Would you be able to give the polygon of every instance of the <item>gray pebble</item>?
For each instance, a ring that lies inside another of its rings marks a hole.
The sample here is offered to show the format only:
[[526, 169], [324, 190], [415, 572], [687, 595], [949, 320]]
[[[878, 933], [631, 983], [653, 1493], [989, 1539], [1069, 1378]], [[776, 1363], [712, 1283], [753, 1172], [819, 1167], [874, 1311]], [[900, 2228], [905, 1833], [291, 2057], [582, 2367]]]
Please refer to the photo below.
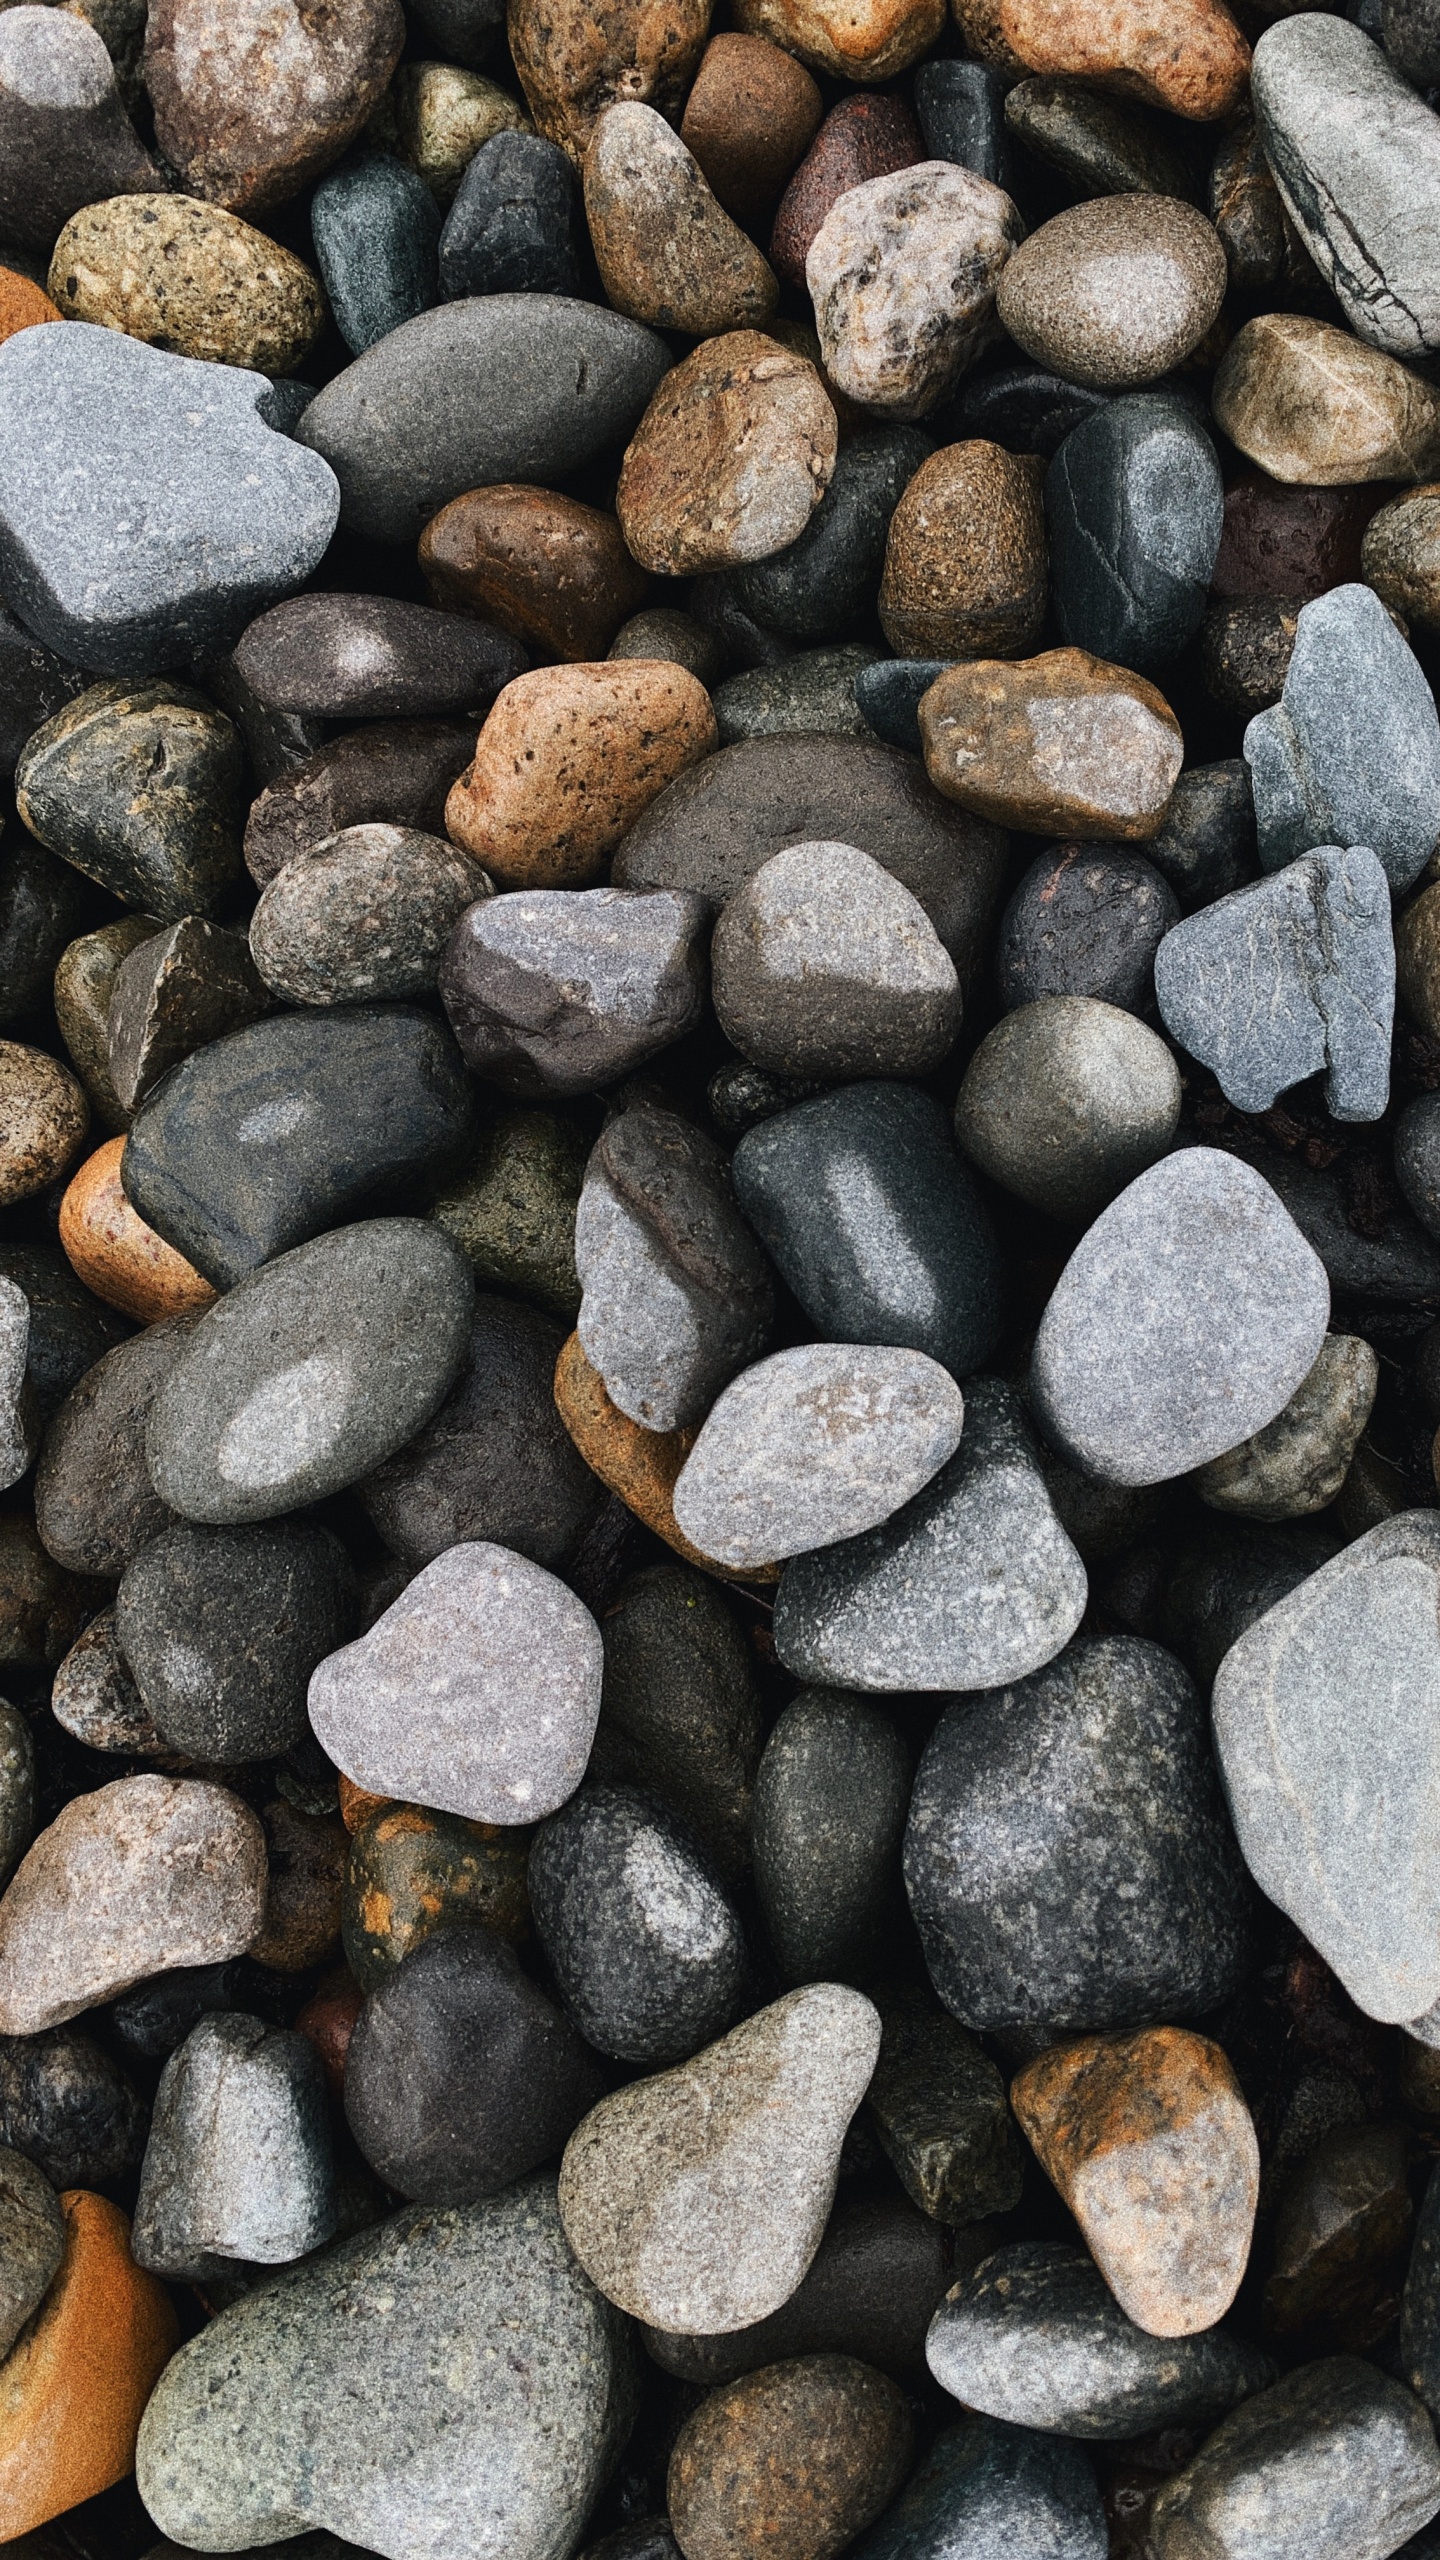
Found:
[[1062, 642], [1151, 676], [1172, 662], [1200, 628], [1223, 525], [1223, 481], [1211, 438], [1184, 404], [1154, 393], [1118, 399], [1073, 430], [1054, 458], [1043, 487], [1055, 618]]
[[47, 2291], [61, 2264], [65, 2246], [65, 2223], [57, 2195], [43, 2172], [17, 2150], [0, 2148], [0, 2356], [7, 2355]]
[[[1091, 2464], [1079, 2447], [1001, 2422], [967, 2415], [959, 2425], [946, 2429], [917, 2468], [899, 2499], [854, 2549], [854, 2560], [1040, 2560], [1105, 2560], [1109, 2545], [1105, 2511]], [[934, 68], [977, 69], [981, 66], [942, 64]]]
[[0, 24], [0, 238], [47, 252], [71, 214], [100, 200], [152, 190], [164, 183], [124, 112], [106, 45], [80, 12], [9, 5]]
[[1309, 2560], [1384, 2560], [1440, 2510], [1440, 2458], [1426, 2411], [1402, 2384], [1357, 2356], [1341, 2355], [1303, 2366], [1235, 2409], [1178, 2475], [1164, 2484], [1151, 2509], [1150, 2539], [1156, 2560], [1186, 2560], [1199, 2549], [1211, 2560], [1286, 2560], [1302, 2549]]
[[335, 1005], [420, 996], [435, 988], [443, 952], [462, 913], [490, 890], [487, 875], [442, 838], [412, 828], [364, 823], [343, 831], [285, 866], [267, 883], [250, 923], [250, 951], [264, 986], [290, 1005]]
[[714, 688], [713, 703], [722, 745], [752, 738], [792, 733], [865, 737], [870, 729], [856, 696], [856, 678], [874, 659], [874, 649], [863, 643], [846, 643], [804, 652], [775, 667], [757, 667], [731, 676]]
[[1184, 912], [1209, 903], [1257, 876], [1258, 866], [1254, 806], [1247, 766], [1240, 757], [1182, 769], [1162, 827], [1146, 844], [1146, 858], [1171, 886]]
[[110, 1087], [126, 1120], [164, 1075], [197, 1049], [257, 1019], [270, 1009], [269, 991], [255, 970], [244, 936], [192, 915], [151, 936], [123, 957], [115, 978], [106, 1022]]
[[259, 616], [247, 628], [233, 651], [232, 666], [267, 711], [330, 719], [484, 718], [498, 692], [526, 667], [526, 654], [518, 643], [486, 621], [387, 595], [320, 592], [293, 597]]
[[32, 1380], [29, 1375], [30, 1307], [26, 1294], [16, 1282], [0, 1276], [0, 1491], [19, 1483], [34, 1460], [40, 1441], [40, 1414]]
[[237, 1764], [292, 1750], [306, 1734], [305, 1693], [311, 1672], [346, 1636], [355, 1616], [350, 1568], [336, 1538], [319, 1525], [301, 1521], [234, 1528], [207, 1528], [179, 1520], [131, 1558], [122, 1575], [115, 1603], [115, 1638], [145, 1710], [169, 1750], [201, 1763]]
[[1214, 1510], [1265, 1521], [1302, 1517], [1325, 1508], [1339, 1493], [1374, 1404], [1380, 1367], [1372, 1345], [1359, 1336], [1327, 1334], [1314, 1367], [1276, 1419], [1247, 1441], [1198, 1470], [1193, 1481], [1200, 1498]]
[[205, 2016], [170, 2058], [161, 2076], [141, 2177], [131, 2242], [137, 2265], [179, 2281], [204, 2281], [237, 2259], [263, 2265], [284, 2265], [331, 2238], [336, 2224], [333, 2159], [323, 2075], [316, 2048], [304, 2036], [242, 2012]]
[[1039, 998], [1009, 1013], [985, 1036], [967, 1067], [955, 1108], [956, 1135], [967, 1154], [991, 1179], [1052, 1218], [1074, 1223], [1092, 1220], [1128, 1183], [1171, 1149], [1179, 1123], [1182, 1084], [1173, 1056], [1162, 1040], [1131, 1013], [1091, 997], [1058, 995]]
[[31, 1842], [36, 1822], [36, 1756], [30, 1726], [20, 1709], [0, 1697], [0, 1888], [5, 1884]]
[[1302, 607], [1281, 702], [1249, 721], [1243, 746], [1254, 793], [1261, 865], [1274, 871], [1317, 846], [1364, 846], [1372, 849], [1397, 894], [1412, 884], [1435, 849], [1440, 788], [1440, 718], [1425, 674], [1382, 603], [1368, 585], [1340, 585]]
[[884, 1926], [893, 1916], [899, 1889], [899, 1854], [911, 1781], [910, 1755], [893, 1723], [866, 1699], [835, 1690], [804, 1690], [783, 1709], [768, 1738], [756, 1778], [752, 1838], [756, 1890], [769, 1944], [782, 1982], [866, 1978], [878, 1959]]
[[650, 892], [605, 887], [583, 891], [520, 891], [488, 899], [466, 910], [452, 935], [440, 968], [440, 996], [469, 1065], [504, 1090], [525, 1097], [563, 1096], [589, 1091], [614, 1081], [696, 1026], [703, 1008], [702, 901], [685, 892], [662, 889]]
[[880, 2058], [867, 2097], [867, 2110], [885, 2152], [908, 2194], [928, 2216], [950, 2225], [970, 2225], [989, 2215], [1010, 2212], [1020, 2200], [1024, 2174], [1022, 2151], [999, 2069], [980, 2044], [925, 1992], [905, 1988], [880, 1995], [883, 2030]]
[[748, 1060], [782, 1075], [839, 1079], [867, 1074], [925, 1074], [945, 1056], [959, 1029], [961, 1002], [956, 970], [919, 901], [876, 861], [852, 844], [826, 842], [794, 845], [775, 855], [739, 887], [722, 912], [712, 944], [712, 993], [721, 1028]]

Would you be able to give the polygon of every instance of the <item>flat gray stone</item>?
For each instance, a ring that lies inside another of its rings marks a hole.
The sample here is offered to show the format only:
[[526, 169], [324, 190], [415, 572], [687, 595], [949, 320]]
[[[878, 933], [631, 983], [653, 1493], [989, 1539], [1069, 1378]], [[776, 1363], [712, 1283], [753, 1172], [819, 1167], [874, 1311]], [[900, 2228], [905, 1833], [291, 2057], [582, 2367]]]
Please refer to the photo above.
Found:
[[1364, 846], [1372, 849], [1397, 894], [1412, 885], [1440, 837], [1440, 716], [1423, 670], [1377, 595], [1366, 585], [1338, 585], [1302, 607], [1281, 701], [1249, 721], [1242, 743], [1254, 793], [1260, 864], [1271, 872], [1319, 846]]
[[1403, 2384], [1356, 2356], [1343, 2355], [1304, 2365], [1233, 2411], [1180, 2473], [1164, 2483], [1151, 2509], [1148, 2544], [1158, 2560], [1293, 2560], [1385, 2560], [1440, 2511], [1440, 2455], [1426, 2408]]
[[701, 898], [682, 890], [601, 888], [583, 891], [520, 891], [489, 898], [469, 908], [452, 933], [438, 976], [442, 1000], [467, 1063], [506, 1091], [527, 1098], [566, 1096], [602, 1088], [696, 1026], [704, 1008], [704, 966], [700, 940], [707, 913]]
[[40, 2168], [15, 2149], [0, 2149], [0, 2356], [6, 2355], [44, 2296], [59, 2268], [64, 2254], [65, 2224], [56, 2192]]
[[786, 1668], [804, 1680], [867, 1691], [986, 1690], [1037, 1669], [1062, 1649], [1078, 1627], [1088, 1597], [1084, 1566], [1057, 1519], [1014, 1391], [996, 1379], [974, 1379], [967, 1384], [963, 1433], [957, 1453], [913, 1500], [874, 1530], [790, 1563], [782, 1578], [773, 1620], [777, 1650]]
[[191, 2548], [244, 2549], [321, 2525], [391, 2560], [550, 2560], [571, 2550], [635, 2414], [634, 2365], [624, 2326], [576, 2265], [559, 2224], [552, 2181], [537, 2177], [477, 2205], [411, 2208], [249, 2296], [222, 2314], [171, 2361], [146, 2408], [136, 2455], [139, 2491], [158, 2528]]
[[1080, 1471], [1118, 1485], [1165, 1482], [1234, 1447], [1273, 1420], [1315, 1364], [1329, 1319], [1329, 1285], [1319, 1259], [1264, 1178], [1238, 1158], [1201, 1147], [1181, 1149], [1138, 1177], [1100, 1216], [1071, 1255], [1041, 1320], [1030, 1367], [1030, 1399], [1047, 1440]]
[[242, 2012], [203, 2016], [165, 2066], [158, 2087], [132, 2228], [131, 2249], [138, 2265], [175, 2281], [204, 2282], [237, 2260], [263, 2265], [284, 2265], [331, 2238], [337, 2225], [337, 2205], [328, 2103], [318, 2049], [306, 2037]]
[[31, 1316], [29, 1299], [19, 1284], [0, 1276], [0, 1492], [11, 1487], [25, 1475], [39, 1448], [40, 1416], [32, 1382], [28, 1374]]
[[318, 457], [265, 424], [260, 406], [270, 385], [259, 374], [176, 356], [116, 331], [77, 324], [24, 329], [0, 345], [0, 586], [14, 611], [52, 650], [93, 670], [132, 677], [219, 654], [256, 614], [299, 586], [318, 565], [338, 520], [339, 492], [334, 475]]
[[1388, 1105], [1395, 983], [1390, 883], [1369, 849], [1325, 847], [1298, 857], [1268, 878], [1230, 893], [1172, 928], [1155, 955], [1155, 992], [1161, 1015], [1177, 1042], [1214, 1072], [1228, 1100], [1243, 1112], [1264, 1112], [1285, 1091], [1324, 1069], [1327, 1107], [1339, 1121], [1380, 1119]]
[[1440, 1516], [1416, 1510], [1388, 1520], [1348, 1546], [1251, 1626], [1226, 1653], [1216, 1678], [1211, 1709], [1223, 1777], [1244, 1858], [1261, 1889], [1295, 1921], [1367, 2015], [1392, 2023], [1418, 2018], [1440, 1997], [1440, 1863], [1431, 1811], [1440, 1782], [1440, 1656], [1435, 1633], [1440, 1590]]
[[1193, 1485], [1203, 1502], [1218, 1511], [1265, 1522], [1302, 1517], [1323, 1509], [1339, 1494], [1374, 1403], [1379, 1380], [1379, 1362], [1370, 1344], [1360, 1336], [1327, 1334], [1314, 1367], [1279, 1415], [1260, 1432], [1197, 1471]]

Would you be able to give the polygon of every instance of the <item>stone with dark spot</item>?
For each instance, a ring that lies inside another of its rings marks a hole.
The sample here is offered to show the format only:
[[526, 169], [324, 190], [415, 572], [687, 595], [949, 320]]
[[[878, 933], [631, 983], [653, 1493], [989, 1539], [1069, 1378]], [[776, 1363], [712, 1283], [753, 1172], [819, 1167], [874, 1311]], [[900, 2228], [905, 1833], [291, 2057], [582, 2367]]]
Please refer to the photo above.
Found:
[[378, 1989], [420, 1947], [445, 1930], [478, 1925], [509, 1943], [520, 1944], [529, 1933], [526, 1864], [531, 1835], [410, 1804], [382, 1802], [355, 1828], [347, 1868], [342, 1908], [342, 1939], [351, 1972], [364, 1993]]
[[169, 1749], [201, 1763], [239, 1763], [290, 1750], [305, 1735], [305, 1686], [316, 1664], [346, 1638], [353, 1620], [353, 1583], [346, 1557], [331, 1532], [306, 1523], [215, 1530], [180, 1521], [165, 1529], [125, 1565], [116, 1601], [116, 1639], [144, 1705]]

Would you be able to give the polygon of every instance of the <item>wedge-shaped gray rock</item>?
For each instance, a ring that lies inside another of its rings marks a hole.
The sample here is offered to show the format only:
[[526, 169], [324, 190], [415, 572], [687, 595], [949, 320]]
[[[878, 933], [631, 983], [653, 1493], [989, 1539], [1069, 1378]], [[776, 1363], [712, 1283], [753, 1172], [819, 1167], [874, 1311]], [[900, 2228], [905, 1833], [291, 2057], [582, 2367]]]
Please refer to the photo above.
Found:
[[1412, 359], [1440, 347], [1440, 121], [1371, 39], [1347, 20], [1310, 11], [1267, 28], [1255, 51], [1252, 95], [1267, 163], [1306, 247], [1359, 338], [1395, 356]]
[[508, 1092], [525, 1097], [569, 1096], [609, 1084], [697, 1026], [704, 1007], [703, 903], [696, 895], [662, 890], [651, 893], [606, 887], [584, 891], [524, 891], [485, 898], [467, 910], [450, 937], [438, 976], [442, 1001], [468, 1065]]
[[963, 1435], [957, 1453], [919, 1494], [878, 1528], [792, 1562], [783, 1575], [775, 1609], [775, 1641], [783, 1665], [802, 1679], [860, 1690], [982, 1690], [1020, 1678], [1051, 1660], [1074, 1634], [1087, 1602], [1085, 1567], [1057, 1518], [1014, 1392], [999, 1380], [975, 1379], [967, 1386]]
[[56, 2192], [41, 2169], [17, 2150], [0, 2147], [0, 2356], [6, 2355], [49, 2288], [64, 2256], [65, 2224]]
[[265, 2265], [286, 2264], [332, 2237], [337, 2217], [329, 2111], [318, 2049], [304, 2036], [241, 2012], [204, 2016], [167, 2063], [161, 2076], [141, 2177], [130, 2246], [138, 2264], [172, 2280], [204, 2281], [237, 2259]]
[[1257, 714], [1245, 731], [1243, 744], [1254, 796], [1260, 862], [1273, 871], [1316, 847], [1364, 846], [1373, 850], [1397, 894], [1417, 879], [1440, 837], [1440, 717], [1423, 670], [1377, 595], [1367, 585], [1339, 585], [1302, 608], [1281, 702]]
[[552, 2181], [539, 2177], [475, 2205], [412, 2208], [261, 2289], [223, 2313], [171, 2361], [147, 2407], [136, 2454], [139, 2490], [158, 2530], [191, 2548], [241, 2550], [322, 2526], [389, 2560], [565, 2560], [635, 2413], [634, 2364], [624, 2325], [579, 2269], [560, 2229]]
[[256, 614], [302, 584], [318, 564], [336, 526], [340, 489], [325, 462], [265, 424], [260, 406], [271, 388], [262, 375], [173, 355], [116, 330], [78, 325], [23, 329], [0, 345], [0, 586], [9, 604], [52, 650], [94, 671], [134, 676], [218, 654]]
[[[940, 2435], [897, 2501], [853, 2550], [853, 2560], [1043, 2560], [1104, 2560], [1109, 2546], [1104, 2507], [1090, 2458], [1079, 2447], [989, 2419], [968, 2416]], [[934, 67], [975, 70], [972, 63]]]
[[1064, 1268], [1036, 1336], [1030, 1376], [1031, 1402], [1047, 1440], [1083, 1472], [1108, 1483], [1143, 1485], [1167, 1481], [1234, 1447], [1273, 1420], [1314, 1365], [1326, 1330], [1330, 1292], [1323, 1265], [1264, 1178], [1241, 1160], [1204, 1147], [1178, 1151], [1134, 1180], [1090, 1228]]
[[1165, 1025], [1189, 1053], [1211, 1068], [1228, 1100], [1244, 1112], [1266, 1111], [1282, 1092], [1325, 1068], [1327, 1108], [1338, 1120], [1371, 1121], [1387, 1108], [1395, 987], [1390, 883], [1368, 848], [1323, 848], [1297, 858], [1271, 877], [1229, 894], [1171, 929], [1154, 961], [1156, 996]]
[[[1152, 2508], [1147, 2548], [1160, 2560], [1296, 2560], [1388, 2560], [1440, 2510], [1440, 2456], [1427, 2410], [1403, 2384], [1356, 2356], [1342, 2355], [1303, 2366], [1235, 2409], [1179, 2474], [1164, 2484]], [[1414, 2546], [1414, 2560], [1434, 2549], [1428, 2537]]]
[[1247, 1864], [1263, 1891], [1294, 1920], [1366, 2014], [1390, 2023], [1419, 2018], [1440, 1996], [1440, 1844], [1433, 1811], [1440, 1785], [1440, 1514], [1416, 1510], [1384, 1522], [1335, 1556], [1243, 1634], [1220, 1663], [1212, 1700], [1215, 1736], [1234, 1823]]

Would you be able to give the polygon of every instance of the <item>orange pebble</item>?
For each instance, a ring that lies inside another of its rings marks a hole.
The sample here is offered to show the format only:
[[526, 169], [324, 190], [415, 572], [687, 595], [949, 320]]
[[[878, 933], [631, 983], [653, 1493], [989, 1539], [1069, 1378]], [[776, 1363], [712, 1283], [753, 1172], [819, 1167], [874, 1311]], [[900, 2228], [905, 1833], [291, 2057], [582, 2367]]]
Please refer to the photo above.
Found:
[[64, 1193], [59, 1216], [60, 1242], [79, 1278], [102, 1300], [144, 1324], [209, 1307], [218, 1294], [214, 1287], [142, 1221], [127, 1199], [120, 1184], [120, 1165], [125, 1143], [123, 1135], [110, 1140], [84, 1162]]
[[45, 292], [23, 275], [0, 265], [0, 343], [32, 325], [61, 321], [63, 316]]
[[[608, 1396], [602, 1379], [583, 1353], [577, 1332], [563, 1344], [555, 1371], [554, 1400], [568, 1432], [591, 1471], [648, 1527], [687, 1561], [722, 1579], [727, 1578], [719, 1567], [687, 1540], [674, 1518], [673, 1487], [698, 1433], [694, 1429], [653, 1433], [624, 1415]], [[764, 1584], [778, 1579], [778, 1566], [751, 1569], [740, 1579]]]
[[178, 2321], [167, 2290], [157, 2279], [136, 2267], [129, 2252], [130, 2221], [114, 2203], [81, 2189], [59, 2198], [66, 2225], [65, 2256], [35, 2319], [0, 2366], [0, 2528], [9, 2538], [25, 2534], [117, 2483], [131, 2473], [140, 2418], [160, 2373], [180, 2342]]
[[352, 1834], [374, 1813], [384, 1808], [391, 1800], [360, 1788], [342, 1772], [337, 1775], [339, 1808], [346, 1830]]

